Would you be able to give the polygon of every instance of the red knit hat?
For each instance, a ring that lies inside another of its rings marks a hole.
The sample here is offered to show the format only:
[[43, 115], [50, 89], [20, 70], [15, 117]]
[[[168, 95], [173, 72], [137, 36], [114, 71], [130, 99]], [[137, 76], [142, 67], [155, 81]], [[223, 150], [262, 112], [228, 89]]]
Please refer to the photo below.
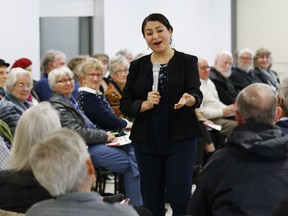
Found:
[[17, 60], [16, 60], [12, 66], [11, 65], [11, 69], [14, 68], [19, 67], [24, 69], [29, 66], [32, 65], [32, 61], [26, 58], [21, 58]]

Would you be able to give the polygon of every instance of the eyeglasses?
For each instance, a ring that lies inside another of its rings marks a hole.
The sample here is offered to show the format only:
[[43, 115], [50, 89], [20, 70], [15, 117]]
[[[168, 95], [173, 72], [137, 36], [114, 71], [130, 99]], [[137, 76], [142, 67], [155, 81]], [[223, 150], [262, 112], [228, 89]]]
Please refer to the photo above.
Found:
[[210, 66], [202, 66], [198, 68], [201, 70], [205, 70], [210, 69]]
[[118, 75], [123, 74], [121, 73], [128, 74], [129, 72], [129, 70], [127, 69], [125, 70], [120, 70], [112, 71]]
[[97, 77], [98, 78], [103, 77], [103, 74], [101, 73], [97, 74], [87, 74], [87, 76], [89, 76], [91, 78]]
[[252, 57], [247, 57], [241, 56], [240, 58], [243, 60], [248, 61], [252, 61]]
[[1, 71], [0, 74], [0, 76], [7, 75], [7, 72]]
[[25, 83], [20, 83], [14, 86], [22, 90], [26, 88], [25, 87], [30, 90], [31, 90], [33, 86], [31, 83], [23, 84]]
[[68, 83], [67, 82], [71, 83], [75, 80], [72, 78], [68, 79], [64, 80], [65, 79], [57, 81], [57, 83], [64, 84]]

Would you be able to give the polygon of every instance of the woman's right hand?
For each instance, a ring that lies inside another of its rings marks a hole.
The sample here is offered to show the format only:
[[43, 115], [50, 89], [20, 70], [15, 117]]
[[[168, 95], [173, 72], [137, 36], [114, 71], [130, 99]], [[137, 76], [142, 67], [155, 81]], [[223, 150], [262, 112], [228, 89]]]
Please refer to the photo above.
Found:
[[141, 106], [140, 112], [145, 112], [143, 111], [149, 110], [153, 108], [154, 108], [154, 106], [159, 104], [160, 100], [161, 97], [159, 92], [157, 91], [150, 91], [152, 92], [148, 92], [147, 99], [144, 101], [143, 102]]
[[107, 132], [107, 143], [114, 142], [118, 141], [117, 140], [117, 136], [116, 138], [111, 132]]

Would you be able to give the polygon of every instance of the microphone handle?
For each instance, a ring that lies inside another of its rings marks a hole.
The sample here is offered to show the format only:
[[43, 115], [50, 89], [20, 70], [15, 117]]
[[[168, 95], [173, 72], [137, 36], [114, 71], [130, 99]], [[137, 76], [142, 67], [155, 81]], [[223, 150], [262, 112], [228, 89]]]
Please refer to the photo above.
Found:
[[158, 85], [159, 79], [159, 75], [157, 74], [158, 75], [154, 75], [153, 78], [153, 83], [152, 90], [154, 91], [158, 91]]

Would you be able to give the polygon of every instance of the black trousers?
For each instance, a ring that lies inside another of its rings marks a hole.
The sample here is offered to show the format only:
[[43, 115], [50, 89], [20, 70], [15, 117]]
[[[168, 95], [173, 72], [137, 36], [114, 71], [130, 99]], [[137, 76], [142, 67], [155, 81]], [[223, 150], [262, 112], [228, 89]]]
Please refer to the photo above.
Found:
[[148, 208], [152, 212], [154, 216], [165, 216], [165, 201], [169, 202], [173, 211], [173, 216], [185, 215], [188, 202], [191, 197], [193, 171], [193, 167], [195, 162], [197, 149], [196, 138], [191, 145], [193, 145], [193, 149], [189, 151], [184, 151], [166, 155], [154, 154], [146, 153], [135, 150], [136, 157], [140, 173], [141, 185], [141, 190], [144, 206]]

